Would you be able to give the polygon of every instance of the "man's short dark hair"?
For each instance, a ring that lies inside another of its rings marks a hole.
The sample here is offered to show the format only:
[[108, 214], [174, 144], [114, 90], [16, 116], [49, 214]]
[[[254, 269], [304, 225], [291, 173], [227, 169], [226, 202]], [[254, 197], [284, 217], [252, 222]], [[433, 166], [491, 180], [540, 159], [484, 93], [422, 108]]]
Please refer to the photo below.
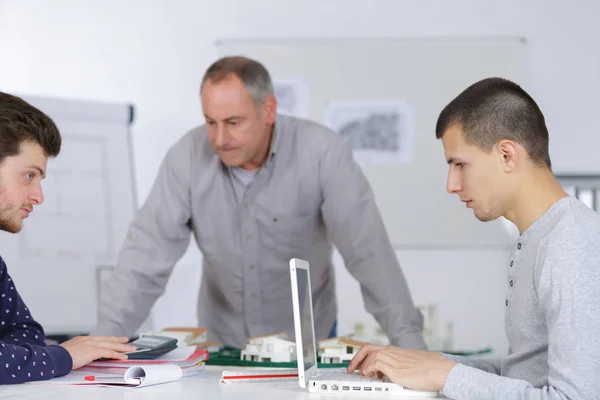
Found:
[[0, 92], [0, 164], [7, 157], [19, 155], [21, 143], [26, 142], [34, 143], [40, 145], [47, 157], [54, 157], [59, 154], [61, 146], [61, 137], [58, 129], [52, 119], [38, 109], [28, 103], [20, 98], [6, 93]]
[[436, 136], [439, 140], [448, 129], [454, 126], [459, 126], [462, 130], [466, 142], [488, 152], [501, 140], [513, 140], [523, 146], [535, 164], [551, 168], [551, 162], [549, 154], [549, 138], [544, 116], [535, 101], [517, 84], [503, 78], [488, 78], [471, 85], [447, 105], [440, 114], [436, 126]]

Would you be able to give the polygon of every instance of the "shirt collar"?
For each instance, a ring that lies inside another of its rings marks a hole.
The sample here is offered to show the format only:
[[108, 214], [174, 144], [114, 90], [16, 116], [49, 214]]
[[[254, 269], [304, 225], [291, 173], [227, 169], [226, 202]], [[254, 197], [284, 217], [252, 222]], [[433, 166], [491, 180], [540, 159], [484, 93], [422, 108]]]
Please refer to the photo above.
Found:
[[547, 210], [543, 213], [541, 217], [537, 220], [528, 228], [523, 233], [519, 238], [519, 243], [523, 244], [536, 242], [546, 235], [551, 228], [551, 221], [561, 216], [565, 209], [574, 197], [567, 196], [557, 201]]
[[283, 128], [284, 122], [282, 116], [278, 114], [273, 128], [269, 153], [266, 163], [270, 161], [276, 153], [279, 147], [281, 139]]

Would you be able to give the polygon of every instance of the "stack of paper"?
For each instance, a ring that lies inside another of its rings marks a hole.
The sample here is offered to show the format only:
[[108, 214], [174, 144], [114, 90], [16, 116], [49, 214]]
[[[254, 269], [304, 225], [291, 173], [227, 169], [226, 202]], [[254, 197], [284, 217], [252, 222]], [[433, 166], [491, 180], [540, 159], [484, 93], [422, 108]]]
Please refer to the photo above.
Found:
[[117, 360], [95, 361], [77, 370], [77, 371], [88, 372], [96, 374], [106, 373], [123, 375], [128, 368], [134, 366], [140, 366], [142, 367], [160, 365], [174, 365], [180, 368], [183, 376], [188, 376], [200, 373], [204, 368], [204, 362], [208, 359], [209, 353], [205, 350], [199, 350], [192, 346], [179, 347], [173, 351], [153, 360]]

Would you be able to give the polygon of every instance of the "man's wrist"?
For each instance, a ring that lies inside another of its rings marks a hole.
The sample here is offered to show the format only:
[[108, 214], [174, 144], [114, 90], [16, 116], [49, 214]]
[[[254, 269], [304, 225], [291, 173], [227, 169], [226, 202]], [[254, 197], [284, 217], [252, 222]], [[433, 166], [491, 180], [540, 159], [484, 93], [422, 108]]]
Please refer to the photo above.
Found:
[[437, 390], [442, 391], [447, 379], [450, 374], [451, 370], [457, 365], [457, 363], [444, 358], [443, 360], [440, 360], [440, 364], [439, 373], [438, 377], [436, 381]]

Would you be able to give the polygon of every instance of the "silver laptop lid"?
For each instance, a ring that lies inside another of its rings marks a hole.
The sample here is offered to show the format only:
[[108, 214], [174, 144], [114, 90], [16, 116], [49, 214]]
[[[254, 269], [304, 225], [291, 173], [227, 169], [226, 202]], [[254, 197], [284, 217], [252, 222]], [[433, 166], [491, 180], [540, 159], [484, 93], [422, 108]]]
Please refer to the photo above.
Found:
[[290, 271], [292, 296], [296, 345], [298, 367], [299, 383], [301, 387], [306, 388], [310, 379], [317, 375], [317, 359], [312, 300], [312, 293], [310, 279], [309, 263], [304, 260], [294, 258], [289, 261]]

